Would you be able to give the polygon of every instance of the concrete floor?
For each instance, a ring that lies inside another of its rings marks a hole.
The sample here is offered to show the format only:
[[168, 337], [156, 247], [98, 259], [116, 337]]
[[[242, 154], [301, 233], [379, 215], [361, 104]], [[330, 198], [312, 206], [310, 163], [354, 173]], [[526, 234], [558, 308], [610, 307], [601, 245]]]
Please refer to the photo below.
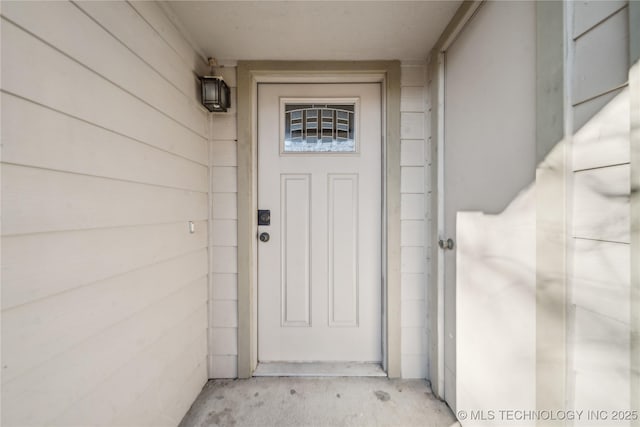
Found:
[[230, 426], [236, 427], [255, 426], [297, 426], [395, 426], [450, 427], [456, 420], [448, 406], [434, 397], [427, 382], [423, 380], [392, 380], [376, 377], [256, 377], [246, 380], [213, 380], [209, 381], [182, 421], [179, 427]]

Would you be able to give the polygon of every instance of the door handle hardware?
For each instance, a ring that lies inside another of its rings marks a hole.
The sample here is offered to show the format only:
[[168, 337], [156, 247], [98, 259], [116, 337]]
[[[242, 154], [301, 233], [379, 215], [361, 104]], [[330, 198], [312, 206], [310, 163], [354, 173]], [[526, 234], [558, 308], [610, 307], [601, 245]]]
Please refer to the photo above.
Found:
[[265, 232], [262, 232], [259, 236], [259, 240], [263, 242], [268, 242], [270, 240], [270, 236], [269, 233]]
[[454, 241], [450, 238], [449, 238], [445, 241], [441, 239], [438, 241], [438, 245], [441, 249], [446, 250], [450, 250], [454, 248]]
[[270, 225], [270, 210], [258, 210], [258, 225], [261, 226], [266, 226]]

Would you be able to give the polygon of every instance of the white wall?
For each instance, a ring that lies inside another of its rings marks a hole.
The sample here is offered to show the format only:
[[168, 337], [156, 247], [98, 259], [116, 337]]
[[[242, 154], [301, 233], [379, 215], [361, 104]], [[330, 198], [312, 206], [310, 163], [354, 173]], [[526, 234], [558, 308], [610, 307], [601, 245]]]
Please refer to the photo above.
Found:
[[[2, 425], [177, 425], [206, 381], [207, 329], [208, 128], [206, 111], [198, 104], [196, 72], [203, 62], [155, 3], [99, 2], [2, 2]], [[195, 234], [188, 233], [189, 221], [195, 221]]]
[[599, 2], [575, 2], [568, 19], [573, 28], [570, 44], [573, 60], [570, 64], [572, 101], [569, 113], [574, 123], [571, 156], [572, 207], [570, 236], [572, 240], [570, 257], [571, 267], [568, 314], [570, 353], [568, 401], [576, 408], [597, 408], [601, 410], [630, 410], [630, 305], [630, 235], [629, 174], [630, 122], [628, 77], [629, 63], [629, 28], [628, 5], [625, 1]]
[[[636, 404], [631, 395], [630, 292], [630, 268], [634, 261], [630, 259], [629, 200], [630, 94], [627, 80], [629, 71], [629, 7], [626, 1], [596, 2], [566, 2], [568, 38], [568, 59], [565, 64], [568, 98], [545, 106], [551, 112], [566, 110], [566, 138], [560, 137], [546, 159], [539, 165], [536, 185], [538, 225], [537, 279], [538, 307], [537, 377], [538, 409], [554, 409], [545, 405], [556, 403], [568, 409], [606, 411], [608, 418], [599, 423], [584, 419], [589, 425], [612, 425], [612, 410], [631, 410]], [[482, 375], [500, 369], [503, 374], [517, 358], [496, 364], [504, 354], [518, 348], [516, 340], [491, 361], [482, 372], [478, 371], [478, 360], [485, 360], [472, 339], [458, 336], [458, 350], [461, 355], [465, 343], [471, 343], [465, 357], [470, 358], [464, 380], [479, 380], [476, 384], [486, 384], [489, 376], [495, 389], [490, 397], [470, 392], [464, 406], [478, 409], [488, 402], [495, 408], [506, 406], [494, 404], [501, 391], [497, 375]], [[459, 258], [458, 273], [469, 282], [486, 279], [481, 272], [491, 264], [482, 258], [483, 251], [490, 252], [495, 260], [505, 260], [504, 256], [496, 257], [492, 246], [464, 248], [463, 244], [492, 241], [492, 230], [488, 225], [478, 234], [469, 226], [458, 240], [460, 250], [466, 258]], [[547, 270], [550, 258], [568, 259], [567, 304], [557, 311], [548, 296], [564, 295], [564, 289], [548, 292], [549, 283], [563, 285], [565, 276], [556, 281], [557, 270]], [[496, 316], [495, 311], [481, 319], [475, 313], [482, 301], [471, 298], [471, 305], [464, 307], [465, 301], [458, 301], [459, 316], [467, 316], [466, 329], [474, 332]], [[565, 338], [564, 310], [568, 324], [566, 361], [563, 345], [551, 354], [559, 359], [545, 360], [550, 349], [540, 339], [545, 334]], [[562, 77], [556, 70], [545, 70], [538, 78], [538, 96], [542, 102], [553, 91], [562, 91], [562, 84], [552, 88], [545, 87], [549, 79], [545, 72]], [[530, 322], [531, 318], [513, 316], [510, 322], [496, 322], [495, 332], [510, 326]], [[562, 44], [560, 35], [555, 41], [557, 45], [538, 45], [538, 59]], [[540, 237], [550, 236], [548, 247], [559, 249], [540, 255]], [[569, 246], [564, 247], [564, 237], [551, 234], [563, 230], [554, 223], [567, 224]], [[464, 214], [469, 224], [490, 219]], [[518, 373], [530, 374], [534, 367], [527, 356], [526, 365], [529, 369], [519, 369]], [[467, 264], [480, 256], [476, 272]], [[538, 128], [538, 143], [547, 136], [544, 129]], [[531, 394], [531, 388], [524, 388], [517, 398]], [[519, 340], [530, 328], [519, 329]], [[560, 374], [549, 382], [548, 372]], [[560, 208], [550, 206], [555, 199], [560, 201]], [[458, 123], [467, 126], [473, 122], [462, 119]], [[565, 177], [563, 168], [565, 162], [569, 166]], [[486, 337], [490, 330], [474, 336]], [[508, 234], [502, 239], [508, 241], [514, 235]], [[556, 365], [563, 365], [559, 371], [554, 371]], [[553, 327], [540, 329], [545, 323]], [[557, 312], [563, 318], [553, 319]], [[549, 117], [542, 117], [538, 125]], [[520, 354], [531, 355], [531, 350]], [[532, 349], [530, 340], [526, 349]], [[565, 367], [567, 373], [565, 394]], [[531, 380], [520, 383], [532, 384]]]
[[[401, 74], [401, 183], [402, 309], [402, 376], [406, 378], [427, 378], [426, 279], [425, 266], [428, 251], [425, 226], [427, 218], [425, 198], [429, 191], [425, 170], [431, 162], [426, 156], [431, 151], [426, 148], [427, 119], [426, 62], [402, 63]], [[212, 138], [210, 156], [212, 195], [212, 265], [211, 304], [210, 377], [215, 378], [233, 378], [237, 376], [237, 249], [236, 130], [235, 97], [236, 75], [235, 67], [227, 67], [219, 69], [232, 89], [232, 107], [228, 113], [212, 114], [211, 131]]]
[[[535, 314], [535, 300], [531, 298], [536, 276], [528, 268], [534, 267], [535, 233], [520, 231], [520, 240], [513, 236], [525, 223], [528, 228], [535, 223], [535, 198], [530, 194], [536, 171], [535, 58], [535, 6], [533, 2], [489, 2], [482, 4], [446, 50], [444, 61], [444, 139], [438, 149], [442, 153], [443, 201], [440, 231], [444, 239], [451, 238], [458, 243], [453, 250], [443, 251], [444, 273], [444, 398], [455, 411], [457, 398], [464, 409], [473, 409], [468, 395], [482, 390], [485, 378], [493, 378], [493, 403], [500, 403], [498, 391], [512, 388], [516, 378], [531, 379], [531, 372], [522, 373], [520, 364], [508, 365], [505, 361], [520, 354], [530, 357], [536, 326], [526, 321], [517, 322], [505, 313], [514, 308], [521, 314]], [[514, 407], [505, 404], [528, 402], [531, 392], [522, 388], [519, 400], [502, 400], [501, 408]], [[509, 328], [516, 324], [522, 327], [520, 339], [514, 339], [514, 331]], [[495, 230], [502, 226], [509, 235], [497, 240]], [[477, 342], [477, 336], [486, 336], [486, 341]], [[483, 214], [465, 216], [469, 211]], [[503, 347], [498, 357], [495, 349]], [[458, 376], [458, 364], [463, 368]], [[483, 365], [482, 373], [476, 370]]]

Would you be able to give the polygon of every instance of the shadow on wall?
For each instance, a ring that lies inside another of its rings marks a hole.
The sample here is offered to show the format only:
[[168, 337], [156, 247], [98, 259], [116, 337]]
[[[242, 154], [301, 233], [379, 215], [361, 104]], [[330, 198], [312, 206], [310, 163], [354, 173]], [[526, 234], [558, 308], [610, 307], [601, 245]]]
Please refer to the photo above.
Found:
[[[587, 410], [614, 411], [631, 409], [630, 322], [630, 173], [630, 110], [629, 89], [625, 88], [587, 120], [569, 141], [560, 141], [538, 167], [538, 177], [545, 168], [556, 181], [551, 184], [563, 192], [565, 176], [569, 181], [568, 203], [567, 258], [567, 305], [546, 300], [542, 308], [559, 328], [565, 328], [563, 317], [566, 309], [567, 354], [557, 353], [557, 357], [567, 357], [567, 410], [586, 411], [574, 425], [611, 425], [611, 420], [587, 420]], [[536, 221], [537, 202], [534, 183], [520, 192], [501, 213], [494, 215], [477, 212], [458, 212], [457, 217], [457, 379], [458, 410], [482, 411], [486, 417], [490, 410], [536, 409]], [[507, 421], [494, 411], [495, 420], [475, 420], [471, 425], [527, 425], [521, 420]], [[555, 162], [565, 160], [566, 152], [572, 169], [565, 172]], [[547, 282], [552, 285], [558, 282], [551, 271]], [[490, 391], [491, 396], [478, 396], [476, 390]], [[550, 254], [551, 257], [565, 257], [564, 253]], [[627, 420], [614, 425], [630, 425]]]

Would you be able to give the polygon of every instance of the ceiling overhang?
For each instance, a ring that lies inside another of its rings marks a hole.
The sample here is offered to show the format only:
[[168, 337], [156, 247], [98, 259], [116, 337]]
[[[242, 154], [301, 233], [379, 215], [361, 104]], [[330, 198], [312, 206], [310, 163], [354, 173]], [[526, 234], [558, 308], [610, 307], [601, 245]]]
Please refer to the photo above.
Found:
[[241, 60], [424, 60], [460, 4], [460, 1], [168, 1], [163, 3], [204, 56], [217, 57], [220, 62]]

